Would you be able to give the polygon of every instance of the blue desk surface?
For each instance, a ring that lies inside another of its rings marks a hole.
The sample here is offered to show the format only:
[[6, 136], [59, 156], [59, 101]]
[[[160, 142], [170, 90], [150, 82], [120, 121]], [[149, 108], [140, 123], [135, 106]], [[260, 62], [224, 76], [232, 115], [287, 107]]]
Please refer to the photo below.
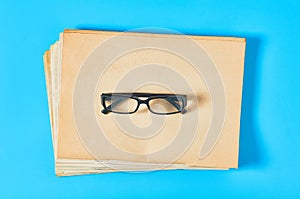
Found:
[[[1, 115], [0, 162], [1, 177], [0, 184], [0, 198], [123, 198], [140, 197], [144, 198], [163, 197], [229, 198], [300, 198], [299, 168], [300, 162], [299, 150], [300, 136], [299, 120], [300, 108], [299, 94], [300, 78], [300, 39], [300, 5], [299, 1], [286, 0], [242, 1], [151, 1], [80, 1], [1, 1], [0, 6], [0, 69], [0, 107]], [[125, 30], [142, 27], [159, 27], [172, 29], [187, 34], [238, 36], [247, 38], [247, 47], [242, 108], [240, 150], [240, 166], [239, 170], [221, 171], [165, 171], [139, 174], [119, 173], [59, 178], [54, 175], [54, 163], [50, 130], [42, 55], [49, 45], [58, 39], [58, 34], [65, 28], [71, 28], [113, 30]]]

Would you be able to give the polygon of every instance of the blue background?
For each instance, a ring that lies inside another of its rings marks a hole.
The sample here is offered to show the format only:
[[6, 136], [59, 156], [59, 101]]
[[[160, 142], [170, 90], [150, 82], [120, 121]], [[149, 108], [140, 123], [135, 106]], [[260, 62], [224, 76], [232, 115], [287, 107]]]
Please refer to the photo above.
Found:
[[[300, 55], [299, 51], [300, 19], [300, 1], [283, 0], [245, 1], [219, 1], [215, 0], [197, 1], [107, 1], [17, 1], [1, 1], [0, 3], [0, 70], [0, 108], [1, 112], [0, 127], [0, 198], [98, 198], [117, 197], [126, 198], [139, 196], [145, 198], [173, 196], [171, 197], [224, 198], [300, 198], [299, 143], [300, 139], [299, 116]], [[49, 46], [58, 39], [59, 32], [66, 28], [80, 28], [110, 30], [125, 30], [141, 27], [159, 27], [172, 29], [187, 34], [238, 36], [247, 38], [247, 47], [242, 108], [239, 169], [227, 171], [164, 171], [138, 174], [120, 173], [57, 178], [54, 173], [54, 162], [50, 131], [42, 55]]]

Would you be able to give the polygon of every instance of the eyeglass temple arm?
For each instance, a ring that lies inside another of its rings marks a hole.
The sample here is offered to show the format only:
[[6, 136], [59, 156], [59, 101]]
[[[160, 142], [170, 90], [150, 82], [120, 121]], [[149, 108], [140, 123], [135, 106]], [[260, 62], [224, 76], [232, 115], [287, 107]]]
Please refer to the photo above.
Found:
[[111, 111], [108, 110], [110, 110], [124, 100], [124, 98], [121, 98], [114, 101], [114, 102], [105, 109], [105, 108], [101, 111], [103, 114], [107, 114]]
[[171, 98], [165, 98], [168, 102], [172, 104], [178, 111], [181, 111], [181, 106], [175, 101], [179, 101], [177, 99]]

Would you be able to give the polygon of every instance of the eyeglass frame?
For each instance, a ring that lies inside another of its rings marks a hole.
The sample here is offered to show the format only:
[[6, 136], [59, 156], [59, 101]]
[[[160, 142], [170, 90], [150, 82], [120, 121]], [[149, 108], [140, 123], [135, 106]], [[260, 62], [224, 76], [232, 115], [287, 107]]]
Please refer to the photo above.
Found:
[[[104, 109], [101, 111], [103, 114], [107, 114], [110, 112], [120, 114], [132, 114], [138, 111], [139, 108], [141, 104], [146, 104], [149, 111], [154, 114], [161, 115], [168, 115], [180, 113], [184, 113], [186, 112], [185, 108], [187, 104], [187, 95], [177, 94], [149, 93], [141, 93], [137, 92], [133, 93], [127, 93], [123, 92], [125, 93], [102, 93], [101, 96], [101, 103]], [[130, 98], [135, 100], [138, 102], [137, 106], [135, 110], [130, 112], [126, 112], [114, 111], [106, 106], [105, 100], [107, 97], [111, 97], [113, 96], [117, 96]], [[154, 111], [150, 109], [149, 101], [153, 99], [167, 99], [174, 98], [174, 97], [182, 102], [182, 107], [181, 105], [179, 109], [176, 105], [168, 100], [168, 102], [172, 104], [178, 111], [172, 112], [163, 113], [159, 113]], [[139, 99], [139, 97], [148, 97], [145, 100]]]

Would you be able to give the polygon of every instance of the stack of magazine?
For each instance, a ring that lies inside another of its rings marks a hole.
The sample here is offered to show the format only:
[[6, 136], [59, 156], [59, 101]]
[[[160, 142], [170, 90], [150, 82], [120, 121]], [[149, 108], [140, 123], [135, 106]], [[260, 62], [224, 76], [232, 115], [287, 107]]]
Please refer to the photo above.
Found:
[[66, 30], [59, 35], [59, 40], [52, 45], [44, 54], [44, 63], [52, 138], [55, 161], [55, 169], [56, 175], [61, 176], [122, 171], [132, 172], [143, 171], [185, 169], [226, 169], [238, 167], [238, 159], [241, 103], [245, 48], [245, 38], [228, 37], [194, 36], [171, 33], [166, 34], [142, 33], [148, 31], [122, 32], [86, 30]]

